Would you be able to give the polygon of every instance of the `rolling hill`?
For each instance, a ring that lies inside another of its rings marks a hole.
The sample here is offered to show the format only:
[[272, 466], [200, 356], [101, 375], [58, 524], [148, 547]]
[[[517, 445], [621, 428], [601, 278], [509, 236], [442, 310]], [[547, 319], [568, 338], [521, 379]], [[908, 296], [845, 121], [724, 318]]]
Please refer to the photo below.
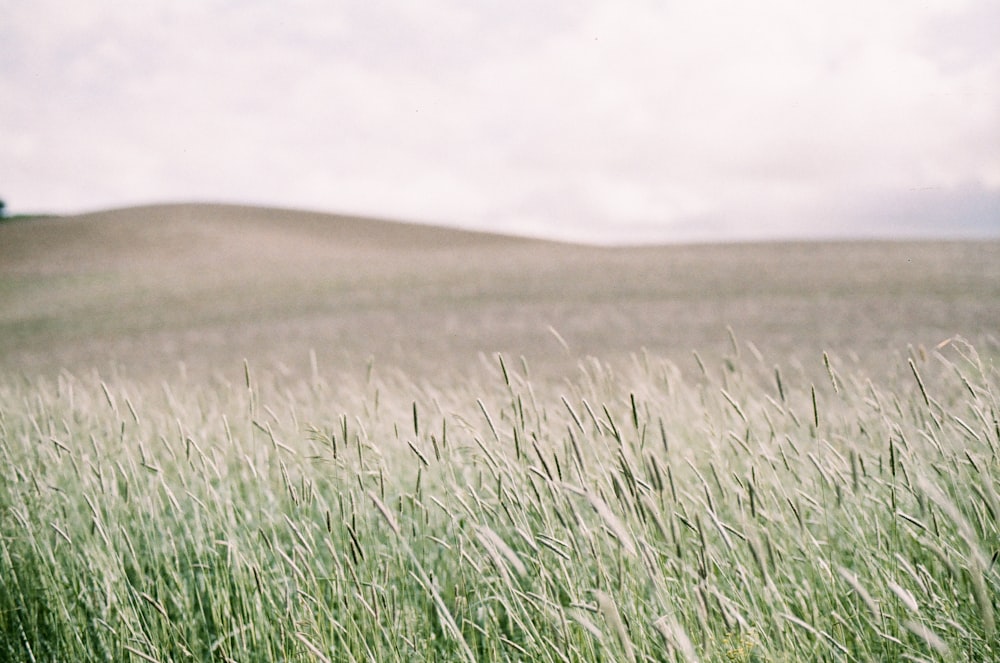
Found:
[[930, 347], [956, 333], [996, 351], [990, 336], [1000, 329], [1000, 242], [825, 242], [606, 248], [572, 245], [403, 223], [294, 211], [222, 205], [181, 204], [129, 208], [69, 217], [11, 221], [0, 224], [0, 370], [46, 375], [95, 369], [158, 379], [184, 369], [199, 376], [242, 371], [242, 361], [304, 371], [313, 352], [323, 367], [336, 371], [362, 369], [372, 356], [381, 367], [397, 367], [430, 378], [477, 370], [483, 354], [524, 355], [535, 374], [556, 377], [572, 372], [579, 357], [590, 354], [621, 362], [644, 348], [694, 366], [692, 350], [714, 358], [732, 352], [727, 325], [736, 331], [741, 352], [759, 352], [763, 361], [816, 363], [821, 351], [867, 363], [880, 362], [909, 345]]

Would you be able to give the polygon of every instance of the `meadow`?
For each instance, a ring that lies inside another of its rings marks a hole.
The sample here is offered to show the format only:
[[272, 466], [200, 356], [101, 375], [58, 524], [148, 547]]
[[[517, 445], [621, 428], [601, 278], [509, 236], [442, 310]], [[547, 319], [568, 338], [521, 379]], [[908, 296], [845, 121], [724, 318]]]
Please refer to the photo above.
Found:
[[635, 247], [591, 247], [306, 213], [226, 206], [177, 205], [120, 210], [71, 218], [0, 223], [0, 371], [54, 377], [64, 370], [160, 381], [185, 371], [203, 378], [220, 371], [231, 381], [239, 380], [244, 357], [259, 367], [299, 374], [310, 370], [310, 350], [327, 372], [361, 373], [372, 356], [383, 369], [398, 368], [417, 379], [446, 380], [474, 373], [496, 353], [528, 359], [536, 380], [574, 377], [579, 358], [590, 356], [621, 365], [642, 348], [677, 363], [685, 370], [697, 370], [692, 351], [718, 359], [731, 346], [727, 326], [771, 361], [816, 368], [824, 350], [867, 369], [895, 368], [908, 345], [929, 347], [960, 334], [983, 350], [1000, 326], [1000, 242], [817, 242]]
[[169, 207], [113, 213], [0, 227], [0, 657], [6, 660], [456, 661], [975, 661], [998, 660], [1000, 375], [997, 371], [998, 247], [995, 243], [861, 243], [632, 248], [580, 247], [428, 228], [291, 214], [230, 208]]

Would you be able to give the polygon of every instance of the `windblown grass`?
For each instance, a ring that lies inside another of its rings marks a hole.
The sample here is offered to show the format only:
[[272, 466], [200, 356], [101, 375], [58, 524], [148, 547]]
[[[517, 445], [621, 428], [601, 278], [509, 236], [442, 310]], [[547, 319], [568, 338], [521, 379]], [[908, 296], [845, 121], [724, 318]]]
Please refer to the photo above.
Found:
[[535, 384], [524, 367], [497, 359], [495, 377], [436, 388], [393, 377], [294, 379], [247, 369], [245, 382], [141, 384], [64, 374], [56, 381], [3, 380], [0, 394], [0, 659], [13, 660], [419, 661], [424, 660], [638, 661], [995, 660], [1000, 504], [997, 451], [1000, 440], [997, 368], [957, 341], [928, 356], [913, 351], [897, 372], [875, 377], [840, 371], [836, 357], [816, 357], [826, 376], [820, 383], [745, 353], [691, 376], [656, 356], [642, 356], [617, 373], [596, 360], [585, 360], [576, 378], [561, 385]]

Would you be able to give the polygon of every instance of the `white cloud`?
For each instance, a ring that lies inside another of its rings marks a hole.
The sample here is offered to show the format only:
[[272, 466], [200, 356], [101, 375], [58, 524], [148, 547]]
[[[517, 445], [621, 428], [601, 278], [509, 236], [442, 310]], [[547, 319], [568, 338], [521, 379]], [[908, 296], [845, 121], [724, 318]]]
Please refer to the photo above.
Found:
[[1000, 49], [983, 26], [1000, 13], [988, 0], [957, 3], [865, 2], [818, 3], [771, 0], [751, 4], [717, 0], [697, 2], [476, 3], [430, 0], [419, 5], [385, 2], [155, 2], [120, 5], [91, 0], [72, 3], [40, 0], [6, 4], [0, 34], [0, 82], [8, 101], [0, 106], [0, 186], [10, 209], [71, 211], [147, 200], [196, 199], [238, 200], [408, 218], [569, 238], [622, 241], [855, 233], [885, 217], [885, 204], [919, 210], [919, 191], [941, 191], [933, 218], [946, 220], [948, 205], [977, 232], [1000, 233], [1000, 140]]

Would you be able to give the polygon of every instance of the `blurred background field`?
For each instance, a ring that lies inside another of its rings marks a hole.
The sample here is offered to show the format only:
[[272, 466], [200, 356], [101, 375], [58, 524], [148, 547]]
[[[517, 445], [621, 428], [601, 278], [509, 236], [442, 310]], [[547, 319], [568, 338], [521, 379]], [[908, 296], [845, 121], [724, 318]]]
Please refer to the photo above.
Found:
[[885, 366], [909, 345], [929, 347], [958, 334], [987, 354], [996, 349], [995, 335], [1000, 328], [1000, 241], [746, 243], [742, 244], [594, 247], [295, 211], [216, 205], [163, 205], [60, 218], [15, 220], [0, 224], [0, 371], [41, 376], [92, 370], [158, 380], [184, 371], [191, 376], [238, 375], [244, 358], [258, 366], [296, 373], [308, 370], [312, 358], [331, 372], [363, 370], [372, 358], [381, 369], [399, 369], [431, 380], [473, 372], [494, 353], [526, 358], [534, 377], [559, 378], [574, 372], [579, 358], [594, 354], [613, 365], [645, 350], [689, 368], [696, 367], [693, 350], [708, 358], [724, 355], [732, 347], [729, 331], [758, 350], [766, 363], [816, 365], [823, 350], [869, 367]]

